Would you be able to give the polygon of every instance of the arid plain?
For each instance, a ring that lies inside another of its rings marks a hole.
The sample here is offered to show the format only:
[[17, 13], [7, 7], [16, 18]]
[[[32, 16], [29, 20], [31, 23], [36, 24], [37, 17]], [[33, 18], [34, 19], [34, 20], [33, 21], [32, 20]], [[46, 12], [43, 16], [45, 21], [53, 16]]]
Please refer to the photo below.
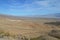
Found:
[[[52, 18], [26, 18], [24, 17], [20, 18], [22, 17], [18, 18], [17, 16], [17, 18], [4, 15], [2, 16], [0, 16], [0, 40], [60, 40], [60, 19]], [[54, 34], [55, 34], [55, 35], [54, 36]]]

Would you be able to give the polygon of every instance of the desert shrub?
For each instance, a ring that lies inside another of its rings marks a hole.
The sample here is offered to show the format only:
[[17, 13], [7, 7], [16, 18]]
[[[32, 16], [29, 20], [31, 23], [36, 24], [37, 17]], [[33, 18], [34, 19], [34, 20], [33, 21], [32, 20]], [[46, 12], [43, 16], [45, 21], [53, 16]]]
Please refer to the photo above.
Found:
[[11, 37], [18, 40], [28, 40], [26, 37], [21, 35], [22, 34], [18, 34], [16, 35], [10, 35], [10, 37]]
[[52, 31], [48, 33], [48, 35], [56, 38], [60, 39], [60, 30], [52, 30]]
[[17, 34], [13, 35], [8, 32], [0, 30], [0, 38], [9, 37], [19, 40], [28, 40], [26, 37], [21, 35], [22, 34]]
[[47, 39], [43, 36], [41, 36], [39, 37], [30, 39], [33, 40], [45, 40]]
[[7, 32], [3, 34], [5, 35], [4, 36], [10, 37], [9, 36], [11, 35]]
[[24, 40], [28, 40], [28, 37], [27, 39], [24, 35], [21, 39], [23, 39], [24, 36]]
[[0, 38], [3, 38], [5, 34], [4, 31], [0, 31]]
[[0, 38], [2, 38], [6, 36], [7, 37], [12, 36], [8, 33], [10, 32], [7, 32], [0, 30]]

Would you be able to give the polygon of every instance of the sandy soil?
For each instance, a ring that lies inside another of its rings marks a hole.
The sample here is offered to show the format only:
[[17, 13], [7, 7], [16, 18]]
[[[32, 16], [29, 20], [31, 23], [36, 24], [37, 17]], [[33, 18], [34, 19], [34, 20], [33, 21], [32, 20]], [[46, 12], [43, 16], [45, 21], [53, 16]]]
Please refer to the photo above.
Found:
[[[24, 20], [21, 19], [21, 20], [8, 19], [8, 18], [0, 18], [0, 30], [3, 30], [4, 32], [8, 32], [9, 34], [11, 34], [11, 35], [21, 35], [27, 37], [27, 38], [34, 38], [40, 36], [41, 35], [47, 34], [49, 31], [51, 31], [52, 29], [59, 29], [60, 30], [60, 28], [57, 27], [52, 28], [52, 26], [43, 24], [46, 22], [50, 22], [50, 21], [56, 21], [55, 19], [33, 19], [33, 20], [32, 19], [28, 19], [26, 20], [26, 19]], [[5, 40], [5, 39], [0, 39], [0, 40]], [[7, 40], [7, 39], [6, 40]]]

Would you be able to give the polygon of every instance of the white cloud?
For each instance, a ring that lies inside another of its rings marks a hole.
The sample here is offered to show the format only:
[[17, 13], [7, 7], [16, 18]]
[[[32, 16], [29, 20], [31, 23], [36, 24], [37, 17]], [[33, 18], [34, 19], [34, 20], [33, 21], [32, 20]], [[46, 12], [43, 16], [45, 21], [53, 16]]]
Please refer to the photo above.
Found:
[[35, 4], [46, 7], [49, 5], [49, 1], [38, 1], [33, 3], [35, 3]]
[[[55, 7], [51, 7], [53, 3], [54, 6], [55, 3], [54, 3], [56, 0], [55, 1], [49, 0], [43, 1], [39, 1], [35, 0], [35, 1], [29, 4], [28, 3], [26, 4], [22, 4], [18, 2], [16, 1], [18, 0], [10, 0], [11, 2], [10, 6], [9, 4], [10, 8], [8, 8], [12, 11], [16, 10], [17, 11], [29, 12], [33, 12], [34, 11], [46, 9], [46, 10], [50, 10], [54, 9], [54, 8], [58, 10], [59, 9]], [[51, 3], [51, 4], [50, 5], [50, 3]]]

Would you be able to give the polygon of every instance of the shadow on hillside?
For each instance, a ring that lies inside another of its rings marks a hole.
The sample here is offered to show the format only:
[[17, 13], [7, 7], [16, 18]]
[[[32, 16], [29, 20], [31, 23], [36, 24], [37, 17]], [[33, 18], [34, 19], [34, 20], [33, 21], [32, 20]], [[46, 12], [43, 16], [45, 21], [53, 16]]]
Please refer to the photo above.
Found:
[[48, 33], [48, 35], [56, 38], [60, 39], [60, 30], [50, 30], [52, 31]]
[[58, 26], [60, 26], [60, 21], [55, 21], [57, 22], [47, 22], [43, 24], [46, 24]]

